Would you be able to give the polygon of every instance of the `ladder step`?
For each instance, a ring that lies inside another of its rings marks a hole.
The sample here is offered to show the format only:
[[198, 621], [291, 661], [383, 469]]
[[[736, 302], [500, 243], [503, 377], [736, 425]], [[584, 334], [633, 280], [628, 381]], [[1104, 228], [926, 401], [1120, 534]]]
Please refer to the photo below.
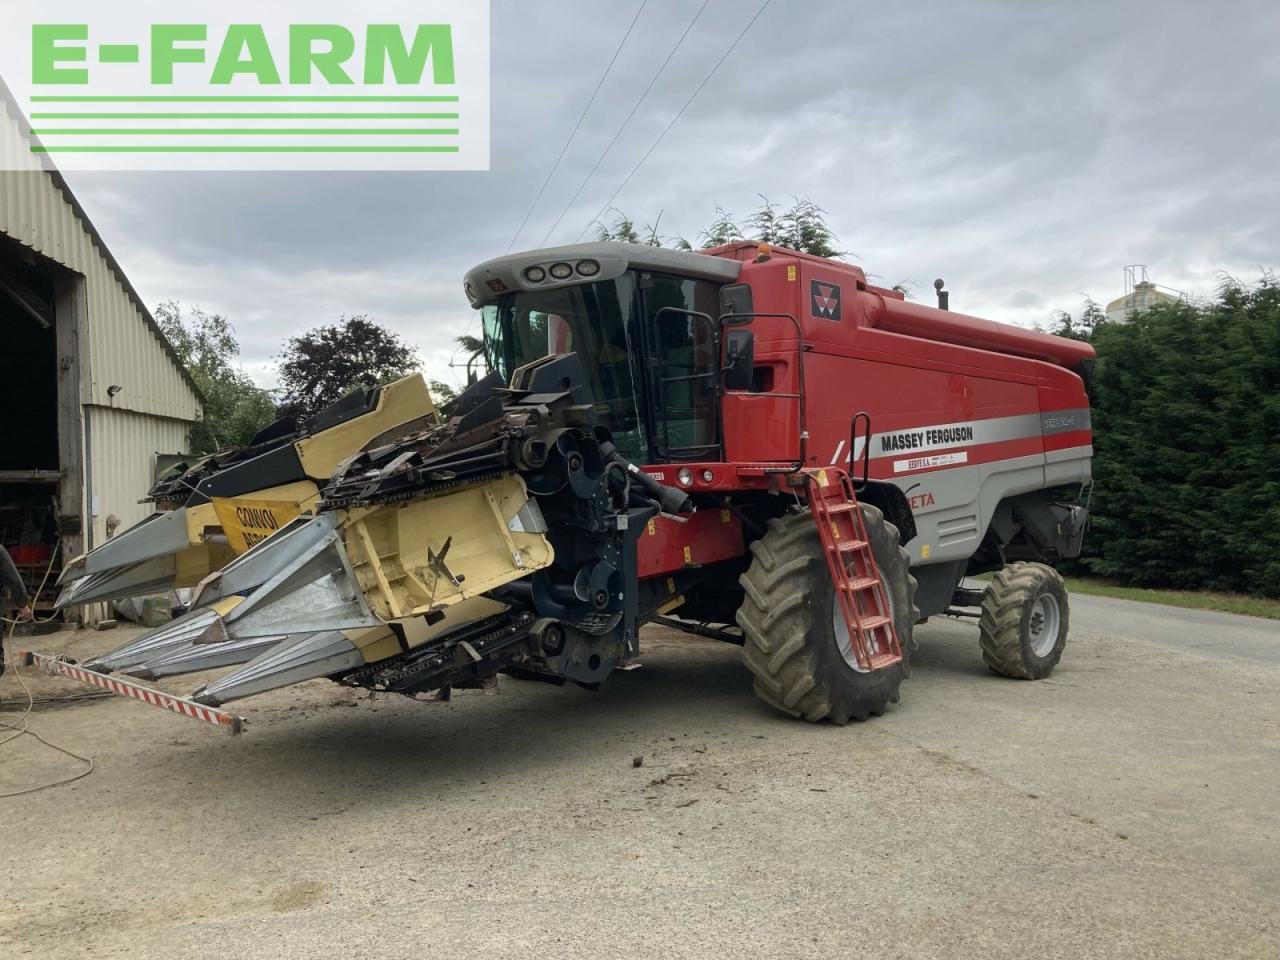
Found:
[[858, 509], [859, 504], [855, 502], [840, 502], [833, 505], [828, 505], [826, 509], [828, 513], [834, 514], [850, 512]]
[[851, 540], [838, 541], [832, 544], [829, 549], [842, 553], [852, 552], [862, 550], [868, 546], [867, 542], [860, 540], [855, 539]]
[[901, 661], [901, 655], [891, 652], [873, 655], [870, 659], [870, 669], [873, 671], [890, 666]]
[[854, 578], [849, 581], [845, 588], [851, 592], [858, 592], [869, 589], [875, 586], [880, 582], [878, 578], [872, 577], [863, 577], [861, 578]]
[[891, 617], [880, 615], [863, 619], [861, 622], [861, 628], [864, 632], [880, 628], [891, 623]]

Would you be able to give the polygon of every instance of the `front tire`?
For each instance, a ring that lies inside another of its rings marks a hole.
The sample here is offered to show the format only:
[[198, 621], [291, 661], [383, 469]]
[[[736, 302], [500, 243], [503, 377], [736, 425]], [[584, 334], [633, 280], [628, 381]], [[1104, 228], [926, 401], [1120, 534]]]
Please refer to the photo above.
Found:
[[912, 632], [919, 613], [914, 604], [916, 582], [909, 572], [909, 556], [900, 544], [898, 531], [874, 505], [860, 504], [867, 535], [886, 590], [902, 650], [902, 661], [871, 673], [858, 670], [842, 651], [836, 634], [845, 629], [835, 601], [834, 585], [811, 513], [798, 511], [769, 521], [765, 536], [751, 544], [752, 565], [740, 579], [745, 595], [736, 619], [744, 634], [743, 661], [754, 676], [754, 691], [765, 703], [783, 714], [815, 722], [826, 718], [838, 724], [882, 714], [890, 702], [898, 702], [901, 682], [907, 676], [914, 643]]
[[980, 643], [983, 659], [993, 671], [1007, 677], [1032, 680], [1048, 677], [1059, 662], [1066, 644], [1069, 622], [1069, 599], [1063, 578], [1051, 567], [1038, 563], [1016, 563], [1007, 566], [996, 573], [983, 598], [979, 623]]

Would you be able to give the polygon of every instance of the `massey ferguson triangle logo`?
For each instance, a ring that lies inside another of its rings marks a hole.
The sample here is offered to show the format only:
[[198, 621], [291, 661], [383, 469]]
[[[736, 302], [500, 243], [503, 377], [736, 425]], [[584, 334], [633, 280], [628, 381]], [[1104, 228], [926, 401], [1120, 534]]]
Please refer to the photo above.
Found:
[[813, 316], [825, 318], [834, 321], [841, 321], [840, 287], [834, 284], [813, 280], [811, 284], [812, 310]]

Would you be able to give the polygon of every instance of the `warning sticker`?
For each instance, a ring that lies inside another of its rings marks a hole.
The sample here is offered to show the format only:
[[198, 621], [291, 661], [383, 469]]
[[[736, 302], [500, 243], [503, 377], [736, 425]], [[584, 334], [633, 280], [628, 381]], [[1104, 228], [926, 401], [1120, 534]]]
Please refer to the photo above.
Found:
[[957, 452], [944, 454], [894, 461], [894, 472], [904, 472], [967, 463], [968, 459], [968, 452]]
[[231, 547], [237, 555], [242, 554], [301, 514], [300, 504], [294, 501], [215, 498], [211, 502]]

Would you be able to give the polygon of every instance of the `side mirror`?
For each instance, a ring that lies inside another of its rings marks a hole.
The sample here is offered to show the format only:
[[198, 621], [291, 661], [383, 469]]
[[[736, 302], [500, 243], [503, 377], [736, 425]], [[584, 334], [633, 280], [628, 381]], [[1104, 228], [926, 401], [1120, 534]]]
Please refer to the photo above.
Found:
[[725, 337], [725, 364], [721, 371], [724, 388], [730, 390], [750, 390], [754, 379], [754, 334], [748, 330], [728, 330]]

